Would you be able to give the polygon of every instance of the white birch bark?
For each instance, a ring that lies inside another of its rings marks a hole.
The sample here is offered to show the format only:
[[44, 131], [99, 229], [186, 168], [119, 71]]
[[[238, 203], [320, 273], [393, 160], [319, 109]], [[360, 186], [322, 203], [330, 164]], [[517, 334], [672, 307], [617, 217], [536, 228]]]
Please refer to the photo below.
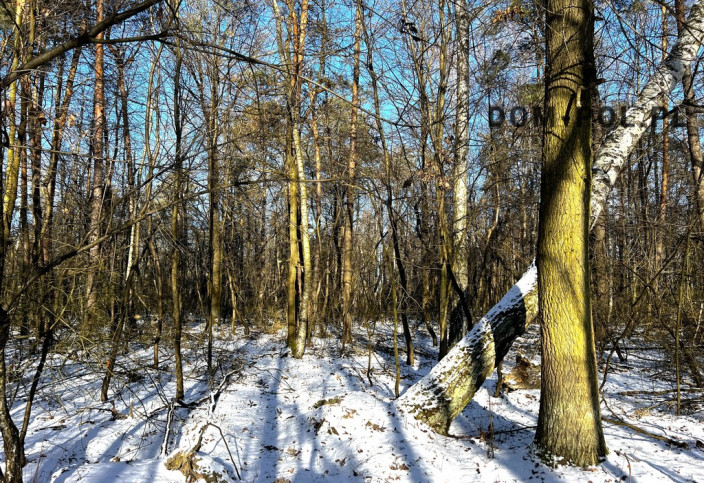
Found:
[[[452, 270], [458, 285], [462, 291], [466, 292], [469, 278], [468, 267], [467, 226], [468, 226], [467, 211], [468, 184], [467, 173], [469, 138], [469, 22], [468, 7], [465, 1], [461, 1], [456, 4], [457, 41], [458, 45], [457, 58], [457, 88], [455, 142], [455, 156], [453, 170], [453, 237]], [[450, 317], [449, 341], [451, 346], [465, 335], [471, 322], [464, 317], [463, 312], [459, 307], [459, 301], [457, 296], [453, 296], [454, 302]]]
[[626, 121], [622, 122], [607, 135], [595, 159], [593, 170], [593, 183], [591, 193], [591, 212], [590, 227], [594, 226], [595, 222], [605, 205], [606, 199], [620, 172], [627, 162], [629, 154], [641, 137], [652, 124], [652, 109], [661, 106], [663, 97], [668, 96], [682, 80], [686, 69], [696, 57], [701, 45], [704, 31], [704, 0], [698, 0], [692, 7], [686, 26], [682, 31], [677, 42], [666, 58], [643, 88], [635, 103], [625, 114]]
[[537, 313], [537, 268], [532, 264], [522, 277], [508, 292], [436, 366], [423, 378], [407, 390], [397, 401], [398, 408], [430, 426], [435, 431], [441, 434], [446, 434], [452, 421], [471, 400], [474, 394], [493, 370], [496, 362], [503, 359], [515, 339], [524, 332], [527, 325], [531, 323]]
[[[464, 408], [494, 368], [503, 358], [514, 341], [534, 319], [537, 312], [537, 270], [532, 265], [516, 284], [428, 374], [405, 392], [397, 401], [397, 407], [402, 411], [427, 424], [438, 433], [446, 434], [452, 421]], [[686, 26], [667, 57], [641, 91], [635, 103], [626, 113], [626, 122], [622, 122], [608, 134], [595, 158], [593, 169], [590, 228], [594, 225], [619, 174], [628, 161], [628, 156], [640, 138], [650, 126], [652, 109], [661, 105], [663, 96], [669, 95], [682, 78], [686, 68], [696, 57], [701, 46], [704, 32], [704, 0], [699, 0], [692, 7]]]

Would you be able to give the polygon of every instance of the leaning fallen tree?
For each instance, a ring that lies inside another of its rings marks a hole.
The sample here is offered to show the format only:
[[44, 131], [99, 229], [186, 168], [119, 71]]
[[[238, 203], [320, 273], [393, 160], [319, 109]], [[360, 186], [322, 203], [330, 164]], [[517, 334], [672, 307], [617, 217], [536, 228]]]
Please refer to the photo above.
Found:
[[[429, 373], [405, 392], [397, 401], [397, 408], [442, 434], [447, 434], [450, 424], [472, 399], [475, 393], [506, 354], [517, 337], [521, 335], [537, 315], [537, 270], [533, 264], [509, 291]], [[634, 104], [626, 113], [622, 122], [608, 134], [595, 158], [593, 169], [590, 228], [594, 227], [609, 194], [635, 145], [653, 122], [653, 114], [662, 104], [663, 97], [668, 96], [681, 81], [687, 67], [696, 57], [702, 42], [704, 27], [704, 0], [698, 0], [691, 9], [687, 24], [667, 57], [643, 88]]]

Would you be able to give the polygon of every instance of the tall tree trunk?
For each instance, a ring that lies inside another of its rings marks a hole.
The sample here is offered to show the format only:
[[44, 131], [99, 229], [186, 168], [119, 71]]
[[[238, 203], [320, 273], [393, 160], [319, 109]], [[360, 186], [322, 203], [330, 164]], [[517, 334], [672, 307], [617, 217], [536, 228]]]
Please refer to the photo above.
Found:
[[[10, 240], [12, 220], [17, 194], [20, 165], [19, 151], [15, 141], [17, 132], [16, 119], [16, 106], [18, 82], [14, 81], [9, 86], [8, 90], [7, 111], [9, 115], [7, 121], [9, 125], [8, 134], [7, 165], [4, 171], [5, 178], [3, 194], [3, 238], [6, 245]], [[13, 58], [11, 66], [12, 71], [16, 70], [23, 59], [21, 31], [19, 27], [23, 25], [26, 5], [26, 0], [17, 0], [15, 4], [15, 19], [13, 30]], [[4, 266], [7, 247], [3, 245], [0, 249], [3, 255], [0, 260]]]
[[[315, 173], [315, 222], [316, 244], [313, 262], [313, 283], [315, 287], [311, 310], [308, 332], [309, 338], [314, 333], [316, 328], [325, 329], [318, 324], [326, 315], [320, 300], [323, 283], [322, 267], [323, 263], [323, 244], [322, 240], [323, 232], [323, 212], [322, 151], [318, 120], [318, 96], [323, 90], [318, 87], [311, 86], [309, 90], [310, 101], [311, 127], [313, 138]], [[318, 77], [318, 83], [324, 82], [326, 75], [326, 60], [329, 53], [329, 37], [326, 8], [326, 1], [322, 0], [320, 7], [321, 24]]]
[[[478, 322], [455, 348], [423, 378], [410, 388], [397, 402], [399, 408], [440, 433], [446, 433], [452, 421], [471, 400], [474, 394], [494, 368], [503, 358], [513, 342], [534, 319], [537, 312], [536, 270], [532, 267], [524, 274], [516, 285]], [[665, 61], [642, 89], [634, 105], [627, 111], [626, 122], [613, 129], [604, 140], [594, 161], [590, 209], [590, 229], [594, 225], [621, 170], [628, 162], [630, 153], [645, 131], [650, 127], [652, 108], [658, 106], [662, 95], [668, 95], [682, 79], [686, 67], [694, 60], [701, 45], [704, 28], [704, 1], [700, 0], [691, 8], [688, 22], [689, 28], [683, 30]]]
[[355, 185], [357, 165], [358, 112], [360, 71], [361, 40], [363, 21], [363, 17], [361, 0], [356, 0], [353, 64], [352, 93], [350, 123], [350, 136], [348, 166], [347, 179], [345, 192], [342, 257], [342, 302], [343, 320], [342, 341], [343, 345], [352, 342], [352, 335], [353, 315], [352, 311], [353, 295], [353, 241]]
[[308, 194], [305, 180], [304, 163], [298, 123], [293, 123], [293, 136], [297, 174], [297, 178], [299, 182], [299, 198], [301, 254], [303, 259], [302, 292], [298, 322], [296, 327], [295, 344], [292, 350], [293, 357], [301, 358], [305, 350], [306, 338], [308, 331], [309, 316], [312, 300], [311, 296], [313, 283], [312, 274], [312, 265], [308, 219]]
[[179, 44], [174, 51], [176, 59], [174, 81], [174, 104], [173, 109], [175, 137], [174, 174], [174, 199], [171, 216], [171, 230], [173, 241], [171, 264], [172, 319], [173, 327], [173, 339], [175, 358], [176, 391], [175, 400], [182, 400], [184, 396], [183, 373], [181, 353], [182, 323], [182, 290], [180, 286], [181, 272], [181, 251], [184, 246], [183, 228], [180, 211], [183, 200], [182, 137], [181, 96], [181, 79], [182, 51]]
[[[31, 251], [31, 264], [33, 273], [38, 273], [41, 265], [42, 256], [41, 249], [41, 235], [45, 221], [44, 216], [41, 195], [42, 171], [41, 161], [42, 155], [42, 137], [43, 133], [42, 126], [44, 119], [42, 109], [45, 85], [45, 72], [40, 72], [33, 85], [30, 118], [32, 124], [30, 142], [31, 177], [32, 193], [31, 197], [32, 203], [33, 233]], [[45, 326], [44, 321], [49, 310], [42, 310], [37, 316], [37, 335], [41, 340]], [[42, 284], [40, 288], [40, 295], [44, 300], [46, 293], [54, 291], [53, 287]]]
[[535, 442], [545, 459], [555, 458], [581, 466], [594, 465], [607, 454], [602, 428], [592, 316], [589, 259], [589, 200], [592, 156], [591, 139], [592, 107], [592, 90], [596, 79], [593, 36], [594, 28], [593, 4], [588, 0], [547, 0], [546, 16], [545, 127], [544, 133], [538, 244], [537, 253], [539, 308], [541, 327], [541, 393], [539, 414]]
[[[27, 147], [27, 133], [29, 123], [30, 85], [32, 76], [27, 76], [21, 79], [21, 87], [20, 118], [17, 133], [17, 151], [20, 161], [19, 211], [18, 215], [19, 219], [19, 240], [21, 244], [20, 256], [18, 262], [20, 263], [21, 283], [24, 283], [29, 272], [31, 263], [28, 212], [28, 170]], [[20, 332], [22, 336], [28, 335], [28, 318], [27, 314], [23, 314], [21, 319]]]
[[[446, 207], [446, 192], [449, 187], [445, 177], [445, 166], [448, 159], [445, 147], [444, 115], [448, 78], [449, 42], [451, 35], [448, 19], [450, 15], [446, 9], [450, 3], [442, 0], [439, 6], [440, 16], [439, 20], [441, 41], [438, 64], [438, 79], [437, 98], [434, 104], [434, 112], [430, 112], [430, 104], [428, 104], [428, 118], [431, 122], [430, 136], [433, 147], [433, 151], [436, 204], [438, 224], [437, 242], [439, 249], [439, 318], [440, 334], [439, 359], [443, 358], [451, 347], [449, 336], [448, 320], [450, 309], [451, 282], [449, 275], [451, 271], [453, 256], [453, 243], [451, 231], [452, 227]], [[431, 65], [427, 65], [426, 72], [431, 72]]]
[[[467, 0], [456, 3], [455, 10], [457, 37], [457, 87], [455, 139], [455, 149], [452, 179], [453, 183], [453, 231], [452, 269], [457, 285], [461, 292], [467, 292], [469, 281], [468, 265], [467, 228], [468, 186], [467, 169], [469, 146], [469, 17]], [[465, 317], [462, 310], [457, 310], [457, 306], [461, 303], [456, 295], [450, 315], [448, 343], [451, 348], [467, 333], [472, 322]]]
[[[315, 230], [317, 242], [313, 257], [313, 278], [312, 283], [315, 288], [309, 316], [308, 337], [311, 337], [322, 314], [319, 312], [320, 302], [320, 294], [322, 286], [321, 274], [322, 254], [322, 243], [321, 239], [322, 233], [321, 227], [322, 221], [322, 163], [319, 132], [317, 118], [317, 97], [318, 89], [310, 89], [311, 115], [311, 125], [313, 137], [315, 172], [316, 181], [315, 188]], [[323, 76], [324, 68], [324, 57], [321, 53], [321, 77]]]
[[[282, 64], [290, 66], [286, 86], [287, 131], [286, 146], [286, 163], [289, 176], [289, 257], [288, 296], [287, 302], [288, 336], [287, 342], [294, 357], [299, 358], [304, 354], [308, 327], [309, 315], [311, 311], [313, 278], [309, 231], [308, 226], [308, 193], [306, 183], [301, 138], [300, 140], [302, 88], [302, 73], [308, 17], [308, 0], [302, 0], [297, 13], [295, 0], [287, 0], [290, 46], [284, 42], [283, 28], [284, 20], [278, 1], [274, 0], [273, 4], [276, 21], [276, 30], [277, 44]], [[296, 278], [298, 272], [300, 285], [301, 305], [296, 305]], [[301, 261], [303, 271], [299, 272]]]
[[222, 223], [220, 218], [219, 167], [219, 161], [217, 156], [219, 131], [218, 106], [218, 72], [211, 76], [211, 95], [209, 110], [204, 104], [204, 110], [208, 111], [205, 117], [208, 122], [208, 158], [209, 162], [208, 191], [210, 200], [209, 207], [210, 286], [210, 306], [207, 330], [208, 334], [207, 360], [209, 376], [212, 385], [214, 377], [214, 370], [212, 362], [213, 334], [213, 327], [221, 322], [221, 314], [223, 283], [223, 260]]
[[[100, 41], [104, 39], [104, 33], [100, 32], [96, 38], [98, 42], [95, 46], [93, 113], [92, 140], [93, 171], [89, 229], [90, 233], [89, 241], [93, 245], [89, 251], [90, 265], [87, 270], [86, 281], [86, 304], [83, 324], [85, 328], [95, 314], [97, 299], [96, 277], [100, 269], [100, 258], [101, 244], [97, 242], [100, 237], [100, 228], [103, 211], [103, 206], [105, 190], [105, 147], [103, 141], [105, 125], [104, 63], [104, 46]], [[104, 20], [104, 0], [96, 0], [96, 24]]]
[[[25, 463], [24, 448], [21, 440], [19, 431], [10, 414], [11, 409], [7, 392], [6, 349], [11, 333], [11, 318], [5, 308], [0, 305], [0, 431], [2, 435], [5, 455], [5, 482], [22, 482], [22, 468]], [[4, 292], [4, 271], [10, 240], [11, 228], [17, 192], [20, 163], [19, 150], [15, 147], [16, 125], [15, 113], [17, 92], [17, 82], [12, 82], [9, 86], [8, 92], [9, 130], [8, 136], [7, 167], [0, 176], [0, 192], [3, 197], [0, 209], [0, 218], [2, 222], [2, 234], [0, 240], [0, 297]], [[15, 25], [13, 29], [14, 43], [12, 70], [16, 70], [22, 58], [21, 48], [22, 43], [20, 26], [24, 25], [25, 0], [17, 0], [15, 4]], [[2, 154], [2, 148], [0, 148], [0, 162], [5, 160]], [[2, 179], [3, 174], [5, 178], [3, 184]]]
[[298, 322], [298, 297], [297, 284], [299, 269], [299, 259], [298, 214], [298, 192], [297, 173], [293, 151], [293, 125], [287, 124], [285, 164], [289, 178], [288, 188], [289, 248], [289, 259], [287, 281], [287, 325], [288, 331], [287, 344], [293, 351], [296, 344], [296, 330]]
[[[670, 159], [669, 150], [669, 123], [668, 116], [664, 116], [662, 120], [662, 154], [661, 177], [660, 191], [657, 221], [654, 234], [655, 238], [655, 259], [654, 274], [660, 270], [663, 260], [664, 242], [667, 212], [669, 175], [669, 163]], [[661, 62], [665, 60], [667, 49], [667, 37], [668, 33], [667, 24], [667, 8], [664, 4], [661, 6], [662, 16], [662, 34], [661, 38], [662, 54]], [[664, 112], [667, 113], [669, 104], [667, 95], [662, 99], [662, 107]], [[653, 288], [657, 294], [658, 277], [653, 282]]]

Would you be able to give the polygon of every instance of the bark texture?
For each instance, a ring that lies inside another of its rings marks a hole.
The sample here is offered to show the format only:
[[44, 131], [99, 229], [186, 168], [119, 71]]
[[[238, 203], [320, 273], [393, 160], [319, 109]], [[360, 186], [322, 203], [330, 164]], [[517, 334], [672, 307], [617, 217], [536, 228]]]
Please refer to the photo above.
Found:
[[11, 321], [8, 313], [0, 305], [0, 433], [2, 434], [5, 454], [5, 472], [3, 481], [8, 482], [22, 482], [22, 468], [25, 463], [24, 447], [21, 441], [19, 431], [11, 416], [10, 411], [11, 407], [8, 401], [8, 391], [6, 385], [7, 378], [5, 361], [6, 357], [6, 353], [5, 348], [10, 336], [10, 327]]
[[[286, 146], [286, 165], [290, 177], [289, 186], [289, 272], [287, 284], [287, 303], [288, 343], [293, 357], [300, 358], [304, 355], [312, 298], [313, 275], [308, 218], [308, 193], [306, 184], [302, 143], [300, 138], [302, 89], [302, 74], [308, 19], [308, 0], [302, 0], [297, 10], [295, 0], [287, 0], [289, 41], [284, 42], [284, 16], [277, 0], [272, 4], [276, 18], [277, 44], [282, 64], [291, 65], [286, 84], [287, 137]], [[297, 281], [302, 287], [297, 290]]]
[[593, 43], [593, 6], [589, 0], [546, 0], [546, 66], [545, 101], [546, 123], [544, 131], [538, 242], [537, 252], [539, 307], [541, 330], [541, 389], [540, 406], [535, 444], [548, 461], [555, 458], [582, 466], [595, 464], [607, 454], [601, 420], [595, 348], [591, 312], [589, 257], [589, 211], [592, 152], [591, 142], [592, 98], [590, 91], [596, 79]]
[[[469, 279], [468, 268], [467, 228], [468, 227], [467, 208], [468, 190], [467, 163], [469, 148], [469, 18], [467, 1], [460, 1], [456, 6], [457, 41], [459, 45], [457, 53], [457, 87], [455, 143], [455, 156], [453, 168], [453, 237], [452, 270], [457, 285], [462, 292], [467, 292]], [[450, 313], [449, 328], [449, 347], [453, 346], [468, 332], [471, 321], [466, 318], [459, 306], [463, 302], [455, 295], [453, 307]]]
[[182, 326], [181, 271], [181, 252], [183, 241], [183, 226], [181, 210], [183, 195], [182, 125], [181, 110], [181, 77], [182, 55], [180, 45], [176, 46], [175, 53], [176, 60], [174, 82], [174, 99], [173, 103], [174, 115], [174, 127], [176, 142], [174, 164], [174, 191], [173, 195], [174, 201], [171, 216], [171, 229], [173, 240], [173, 246], [171, 260], [172, 321], [173, 325], [173, 341], [175, 360], [176, 389], [175, 400], [182, 400], [184, 396], [184, 391], [181, 349]]

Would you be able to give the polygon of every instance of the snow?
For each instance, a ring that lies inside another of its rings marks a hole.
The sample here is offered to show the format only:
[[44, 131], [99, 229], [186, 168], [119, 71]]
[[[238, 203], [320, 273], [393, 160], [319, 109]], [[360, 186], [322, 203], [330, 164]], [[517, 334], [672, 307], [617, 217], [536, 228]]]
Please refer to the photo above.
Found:
[[[393, 401], [394, 368], [389, 324], [378, 323], [371, 358], [371, 382], [367, 376], [368, 354], [364, 340], [342, 356], [337, 339], [316, 339], [302, 360], [294, 360], [283, 347], [284, 333], [230, 336], [225, 328], [216, 334], [215, 360], [219, 361], [215, 387], [230, 374], [213, 406], [207, 383], [201, 324], [190, 325], [185, 352], [186, 402], [201, 401], [196, 407], [174, 407], [166, 457], [161, 451], [175, 386], [171, 373], [173, 358], [164, 346], [160, 370], [150, 369], [152, 347], [136, 345], [119, 359], [109, 403], [99, 402], [102, 367], [85, 354], [52, 354], [41, 383], [26, 441], [28, 463], [23, 472], [26, 480], [66, 482], [185, 482], [183, 473], [166, 469], [167, 457], [193, 449], [205, 424], [201, 447], [195, 456], [200, 472], [220, 474], [219, 482], [236, 479], [235, 464], [244, 481], [492, 481], [581, 481], [604, 482], [704, 481], [704, 431], [701, 394], [698, 403], [688, 404], [688, 415], [674, 416], [669, 399], [675, 396], [619, 395], [624, 391], [673, 389], [662, 381], [662, 355], [655, 352], [630, 353], [626, 363], [615, 362], [604, 387], [603, 415], [621, 418], [649, 431], [687, 442], [690, 449], [678, 449], [618, 425], [603, 424], [610, 453], [604, 464], [586, 469], [565, 466], [547, 467], [530, 451], [538, 413], [539, 390], [517, 390], [496, 398], [491, 397], [498, 379], [494, 373], [450, 428], [450, 437], [440, 436], [399, 413]], [[417, 364], [411, 368], [402, 363], [402, 392], [434, 366], [436, 352], [418, 327]], [[537, 362], [537, 335], [535, 326], [517, 342], [505, 361], [514, 361], [516, 350]], [[23, 409], [21, 388], [12, 414], [19, 422]], [[142, 377], [128, 383], [127, 368]], [[695, 399], [694, 392], [683, 398]]]

